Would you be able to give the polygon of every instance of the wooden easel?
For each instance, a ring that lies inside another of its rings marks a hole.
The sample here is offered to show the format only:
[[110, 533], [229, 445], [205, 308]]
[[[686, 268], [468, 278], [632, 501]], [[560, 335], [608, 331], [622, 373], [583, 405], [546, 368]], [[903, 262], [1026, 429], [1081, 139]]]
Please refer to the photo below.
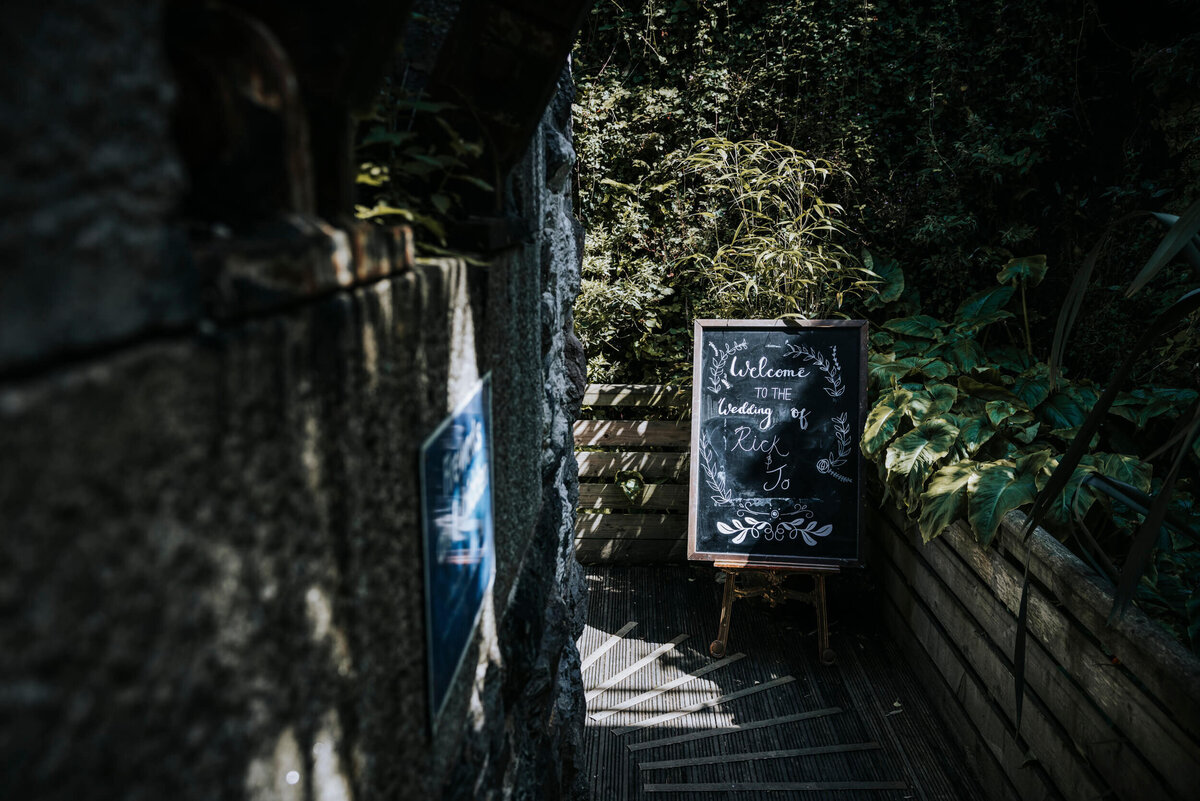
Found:
[[[836, 661], [836, 655], [829, 645], [829, 637], [825, 585], [826, 574], [840, 572], [838, 567], [756, 567], [738, 563], [715, 562], [713, 566], [725, 573], [726, 577], [717, 639], [710, 644], [709, 651], [714, 658], [721, 658], [726, 654], [730, 633], [733, 601], [738, 598], [764, 597], [773, 607], [787, 600], [800, 600], [811, 604], [816, 611], [818, 626], [818, 655], [822, 664], [831, 665]], [[811, 591], [806, 592], [793, 590], [784, 586], [784, 581], [795, 573], [809, 576], [813, 582]], [[762, 574], [764, 583], [741, 587], [737, 586], [738, 577], [745, 573]]]

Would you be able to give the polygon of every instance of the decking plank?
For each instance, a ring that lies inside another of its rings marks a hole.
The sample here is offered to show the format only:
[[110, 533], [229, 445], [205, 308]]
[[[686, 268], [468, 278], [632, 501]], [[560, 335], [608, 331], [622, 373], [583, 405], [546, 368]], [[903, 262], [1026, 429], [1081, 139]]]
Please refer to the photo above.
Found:
[[[648, 798], [692, 799], [691, 790], [649, 791], [647, 785], [690, 786], [739, 784], [738, 801], [777, 801], [791, 791], [817, 801], [854, 798], [854, 790], [832, 789], [842, 782], [879, 788], [862, 792], [879, 801], [925, 798], [917, 789], [939, 786], [946, 781], [912, 776], [890, 741], [876, 740], [863, 717], [876, 712], [857, 705], [867, 696], [848, 685], [879, 680], [864, 675], [849, 682], [844, 672], [875, 670], [897, 677], [890, 687], [913, 712], [924, 703], [919, 681], [908, 672], [891, 645], [874, 631], [861, 637], [854, 632], [855, 617], [839, 618], [835, 600], [831, 611], [835, 647], [880, 650], [874, 662], [848, 658], [832, 668], [820, 664], [816, 657], [815, 618], [811, 609], [801, 604], [785, 604], [774, 610], [754, 601], [739, 601], [732, 639], [748, 656], [647, 701], [632, 715], [627, 710], [598, 721], [587, 718], [585, 754], [605, 761], [582, 766], [595, 800], [626, 801]], [[589, 653], [631, 619], [639, 621], [635, 634], [640, 641], [623, 663], [616, 658], [617, 647], [588, 673], [592, 683], [601, 681], [679, 634], [691, 634], [668, 658], [658, 659], [596, 701], [606, 707], [659, 686], [715, 663], [705, 651], [716, 630], [721, 588], [711, 567], [606, 566], [589, 569], [589, 621], [583, 640]], [[797, 680], [618, 737], [612, 732], [633, 723], [790, 676]], [[937, 725], [928, 725], [911, 747], [933, 754], [951, 753], [954, 747]], [[924, 760], [915, 769], [962, 772], [961, 760]], [[814, 748], [804, 759], [738, 757]], [[962, 801], [980, 801], [979, 788], [963, 781]], [[880, 748], [848, 752], [840, 745], [878, 742]], [[675, 760], [679, 763], [643, 772], [638, 764]], [[795, 790], [806, 783], [823, 789]]]

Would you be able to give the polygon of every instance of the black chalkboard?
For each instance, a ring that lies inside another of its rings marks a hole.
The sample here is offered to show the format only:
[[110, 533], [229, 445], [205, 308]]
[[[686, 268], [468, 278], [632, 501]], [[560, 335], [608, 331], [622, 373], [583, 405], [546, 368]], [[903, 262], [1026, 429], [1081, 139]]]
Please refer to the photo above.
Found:
[[822, 320], [794, 323], [754, 320], [698, 320], [695, 326], [688, 559], [765, 566], [821, 567], [854, 565], [861, 562], [862, 457], [859, 448], [866, 412], [867, 322]]

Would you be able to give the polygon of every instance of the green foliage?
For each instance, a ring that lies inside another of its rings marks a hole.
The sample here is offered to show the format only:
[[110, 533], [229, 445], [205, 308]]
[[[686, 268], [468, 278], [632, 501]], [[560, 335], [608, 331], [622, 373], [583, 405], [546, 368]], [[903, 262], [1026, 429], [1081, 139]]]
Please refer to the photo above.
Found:
[[846, 230], [840, 219], [842, 207], [823, 198], [823, 191], [831, 181], [849, 179], [830, 162], [814, 158], [778, 142], [753, 139], [734, 142], [719, 136], [698, 141], [682, 162], [683, 174], [699, 181], [694, 194], [716, 252], [701, 252], [681, 260], [681, 264], [692, 262], [712, 284], [716, 313], [723, 317], [793, 317], [812, 319], [832, 316], [848, 298], [869, 293], [873, 278], [837, 240]]
[[[874, 336], [869, 361], [869, 383], [875, 399], [867, 417], [862, 452], [877, 465], [882, 483], [916, 521], [923, 540], [933, 540], [954, 520], [965, 519], [981, 544], [991, 542], [1005, 513], [1040, 502], [1045, 523], [1062, 535], [1106, 526], [1109, 550], [1127, 552], [1135, 519], [1124, 525], [1129, 493], [1140, 498], [1154, 487], [1155, 432], [1164, 432], [1191, 422], [1200, 392], [1151, 386], [1103, 396], [1089, 381], [1051, 383], [1050, 368], [1007, 343], [1024, 338], [1022, 321], [1005, 308], [1016, 295], [1011, 283], [1039, 282], [1046, 274], [1044, 257], [1013, 259], [996, 277], [1007, 284], [976, 293], [959, 305], [951, 322], [920, 314], [886, 320]], [[1147, 573], [1138, 587], [1138, 598], [1160, 611], [1170, 611], [1181, 635], [1194, 615], [1193, 594], [1200, 594], [1200, 574], [1187, 574], [1189, 566], [1200, 567], [1200, 536], [1185, 523], [1173, 523], [1172, 546], [1162, 536], [1153, 564], [1162, 564], [1171, 578], [1162, 583]], [[1185, 519], [1192, 502], [1186, 492], [1172, 508], [1173, 519]], [[1106, 428], [1097, 430], [1089, 422], [1095, 414], [1105, 414]], [[1158, 474], [1174, 475], [1160, 462]], [[1191, 446], [1186, 435], [1176, 447]]]
[[[711, 220], [701, 216], [679, 167], [695, 142], [711, 137], [775, 141], [822, 158], [856, 183], [830, 182], [821, 199], [845, 208], [838, 216], [873, 253], [888, 253], [907, 266], [908, 313], [950, 318], [961, 299], [988, 286], [1013, 255], [1043, 252], [1054, 266], [1079, 263], [1078, 242], [1095, 242], [1097, 232], [1138, 206], [1166, 204], [1178, 213], [1200, 190], [1200, 142], [1195, 135], [1200, 96], [1200, 37], [1184, 24], [1163, 43], [1114, 42], [1110, 20], [1088, 0], [1049, 4], [1036, 0], [937, 1], [909, 4], [880, 0], [645, 0], [639, 3], [609, 0], [593, 7], [572, 61], [579, 90], [575, 111], [580, 213], [588, 234], [584, 278], [615, 294], [624, 278], [643, 286], [655, 322], [637, 317], [603, 321], [604, 334], [579, 326], [594, 367], [614, 380], [658, 380], [681, 375], [670, 330], [690, 331], [692, 317], [717, 314], [709, 280], [679, 259], [716, 252]], [[1091, 315], [1080, 325], [1076, 371], [1102, 381], [1119, 358], [1120, 342], [1135, 336], [1141, 319], [1162, 300], [1149, 295], [1143, 303]], [[1047, 327], [1070, 276], [1061, 271], [1025, 285], [1030, 335], [1020, 343], [1027, 356], [1046, 352]], [[1157, 379], [1183, 380], [1196, 362], [1168, 355], [1151, 366]], [[1113, 263], [1141, 244], [1131, 237], [1106, 246]], [[1200, 353], [1195, 324], [1178, 329], [1192, 357]], [[1124, 281], [1106, 267], [1094, 276], [1098, 288]], [[888, 263], [866, 255], [861, 264], [886, 279]], [[970, 345], [962, 345], [964, 359], [977, 356]]]
[[[356, 144], [359, 169], [356, 179], [359, 201], [355, 208], [356, 218], [384, 223], [407, 222], [419, 231], [418, 244], [423, 250], [440, 251], [430, 241], [447, 246], [447, 222], [464, 216], [464, 193], [494, 191], [490, 184], [478, 177], [478, 161], [483, 154], [483, 142], [466, 140], [442, 115], [455, 107], [445, 103], [435, 103], [407, 95], [388, 81], [381, 90], [372, 117], [362, 122]], [[436, 136], [422, 135], [417, 131], [438, 131]]]

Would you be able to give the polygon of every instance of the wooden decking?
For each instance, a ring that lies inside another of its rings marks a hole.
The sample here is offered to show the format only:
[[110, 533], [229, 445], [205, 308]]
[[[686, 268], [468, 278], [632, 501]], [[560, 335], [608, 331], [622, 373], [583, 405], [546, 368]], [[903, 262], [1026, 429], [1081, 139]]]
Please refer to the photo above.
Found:
[[589, 568], [589, 618], [579, 645], [588, 704], [584, 765], [593, 800], [725, 798], [750, 799], [838, 799], [972, 801], [983, 797], [922, 693], [923, 678], [912, 675], [878, 624], [878, 608], [860, 579], [847, 575], [830, 580], [830, 618], [838, 664], [825, 668], [817, 657], [814, 610], [794, 602], [773, 609], [754, 600], [735, 603], [728, 658], [711, 659], [707, 646], [716, 635], [721, 588], [711, 567], [610, 566]]

